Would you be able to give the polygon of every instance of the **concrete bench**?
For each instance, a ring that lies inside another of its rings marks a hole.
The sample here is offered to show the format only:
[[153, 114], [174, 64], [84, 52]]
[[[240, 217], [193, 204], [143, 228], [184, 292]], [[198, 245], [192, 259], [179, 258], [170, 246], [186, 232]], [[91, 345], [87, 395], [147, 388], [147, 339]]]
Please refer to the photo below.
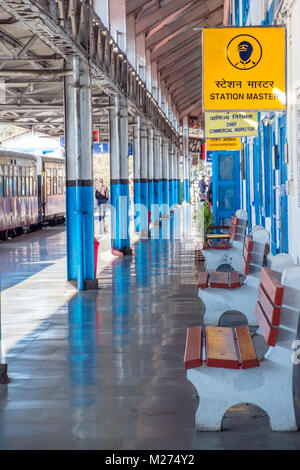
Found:
[[199, 397], [199, 405], [195, 418], [197, 431], [221, 431], [222, 421], [227, 410], [233, 406], [243, 403], [249, 403], [259, 406], [268, 414], [272, 431], [296, 431], [298, 428], [293, 398], [293, 366], [292, 355], [298, 327], [300, 308], [300, 266], [293, 265], [283, 271], [280, 282], [277, 274], [268, 267], [262, 268], [254, 313], [259, 325], [258, 335], [262, 336], [269, 347], [263, 358], [259, 360], [247, 325], [234, 328], [209, 326], [196, 326], [188, 329], [184, 362], [188, 379], [195, 387]]
[[[198, 281], [198, 289], [213, 288], [236, 288], [241, 287], [242, 283], [240, 275], [238, 271], [219, 272], [217, 271], [207, 272], [202, 269], [199, 274]], [[254, 245], [253, 239], [250, 235], [246, 235], [244, 241], [244, 246], [242, 256], [243, 275], [248, 275], [250, 272], [250, 264], [252, 260], [253, 255]]]
[[[244, 240], [244, 248], [240, 255], [243, 268], [239, 273], [235, 272], [234, 274], [222, 273], [215, 274], [213, 271], [214, 280], [213, 284], [210, 282], [212, 274], [208, 273], [208, 277], [207, 288], [203, 280], [204, 274], [200, 271], [198, 283], [198, 296], [205, 304], [204, 324], [217, 325], [223, 312], [228, 311], [241, 311], [243, 308], [243, 313], [246, 317], [249, 325], [257, 325], [256, 319], [254, 315], [254, 309], [259, 281], [260, 272], [265, 258], [265, 252], [266, 246], [269, 241], [269, 233], [264, 229], [255, 230], [253, 237], [247, 235]], [[281, 271], [294, 263], [292, 256], [287, 255], [278, 255], [272, 259], [272, 268]], [[226, 276], [230, 277], [227, 286], [222, 281], [222, 276], [224, 280]], [[241, 277], [239, 274], [243, 276], [243, 280], [241, 283]], [[217, 277], [219, 281], [219, 285], [216, 279]], [[280, 260], [276, 260], [279, 256]]]
[[[230, 229], [230, 233], [226, 234], [209, 234], [205, 237], [209, 237], [203, 247], [203, 251], [206, 259], [206, 268], [209, 270], [216, 270], [220, 264], [225, 263], [229, 264], [236, 270], [240, 270], [241, 265], [240, 260], [240, 254], [242, 249], [247, 226], [247, 213], [240, 210], [232, 218], [232, 226]], [[218, 235], [227, 237], [225, 239], [214, 239], [214, 237], [220, 236]], [[235, 260], [237, 256], [238, 258], [237, 264]]]

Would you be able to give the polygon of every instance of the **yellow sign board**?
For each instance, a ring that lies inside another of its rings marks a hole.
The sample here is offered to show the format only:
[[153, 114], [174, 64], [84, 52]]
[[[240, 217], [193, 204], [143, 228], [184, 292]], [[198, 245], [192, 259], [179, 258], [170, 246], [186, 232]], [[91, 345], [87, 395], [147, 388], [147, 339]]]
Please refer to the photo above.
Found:
[[203, 28], [203, 107], [205, 111], [240, 110], [284, 110], [286, 105], [285, 60], [285, 28], [273, 26], [243, 27]]
[[230, 138], [222, 138], [206, 139], [206, 151], [231, 150], [240, 150], [241, 148], [241, 139], [238, 137], [232, 137]]
[[235, 112], [229, 112], [217, 113], [209, 112], [205, 113], [205, 135], [207, 138], [230, 137], [235, 137], [258, 136], [258, 115], [254, 112], [245, 112], [237, 111]]

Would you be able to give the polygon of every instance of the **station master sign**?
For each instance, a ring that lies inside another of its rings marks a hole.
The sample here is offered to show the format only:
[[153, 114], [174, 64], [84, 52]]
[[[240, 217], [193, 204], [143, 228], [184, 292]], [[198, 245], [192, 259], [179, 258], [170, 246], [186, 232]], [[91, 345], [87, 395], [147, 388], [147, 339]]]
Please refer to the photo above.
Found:
[[284, 110], [286, 105], [285, 60], [285, 28], [273, 26], [267, 27], [241, 27], [203, 28], [203, 111], [266, 110]]

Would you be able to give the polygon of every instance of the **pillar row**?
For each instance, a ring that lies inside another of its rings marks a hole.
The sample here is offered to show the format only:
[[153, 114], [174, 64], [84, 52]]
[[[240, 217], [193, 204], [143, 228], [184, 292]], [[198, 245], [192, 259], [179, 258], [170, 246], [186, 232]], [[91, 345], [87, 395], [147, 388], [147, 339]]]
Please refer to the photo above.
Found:
[[110, 126], [110, 154], [111, 162], [110, 166], [111, 178], [111, 205], [112, 209], [111, 220], [112, 248], [120, 251], [125, 254], [130, 253], [129, 220], [129, 197], [128, 174], [128, 112], [126, 100], [121, 96], [115, 95], [110, 98], [110, 112], [109, 116]]
[[152, 211], [152, 221], [155, 225], [159, 223], [160, 209], [159, 207], [161, 203], [161, 193], [160, 195], [161, 189], [162, 172], [161, 163], [161, 152], [160, 137], [158, 133], [154, 132], [153, 146], [154, 156], [154, 207]]
[[162, 217], [166, 219], [169, 215], [169, 202], [170, 204], [169, 195], [169, 145], [168, 140], [164, 139], [163, 141], [162, 148], [162, 162], [163, 196], [163, 202]]
[[154, 208], [153, 207], [155, 203], [154, 180], [154, 131], [152, 127], [148, 127], [148, 208], [151, 213], [151, 221], [153, 222], [154, 215], [153, 212]]
[[183, 118], [183, 200], [187, 203], [191, 202], [190, 201], [190, 170], [189, 147], [189, 133], [188, 122], [188, 118], [187, 116]]

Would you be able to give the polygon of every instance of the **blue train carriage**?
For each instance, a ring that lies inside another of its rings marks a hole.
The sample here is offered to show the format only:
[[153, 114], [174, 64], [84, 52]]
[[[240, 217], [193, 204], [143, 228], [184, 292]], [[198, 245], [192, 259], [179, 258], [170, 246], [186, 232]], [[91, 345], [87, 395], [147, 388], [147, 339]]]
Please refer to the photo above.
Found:
[[23, 227], [27, 228], [38, 223], [38, 208], [37, 185], [37, 161], [34, 155], [18, 152], [6, 150], [0, 150], [0, 238], [5, 240], [10, 236], [17, 235], [23, 233]]

